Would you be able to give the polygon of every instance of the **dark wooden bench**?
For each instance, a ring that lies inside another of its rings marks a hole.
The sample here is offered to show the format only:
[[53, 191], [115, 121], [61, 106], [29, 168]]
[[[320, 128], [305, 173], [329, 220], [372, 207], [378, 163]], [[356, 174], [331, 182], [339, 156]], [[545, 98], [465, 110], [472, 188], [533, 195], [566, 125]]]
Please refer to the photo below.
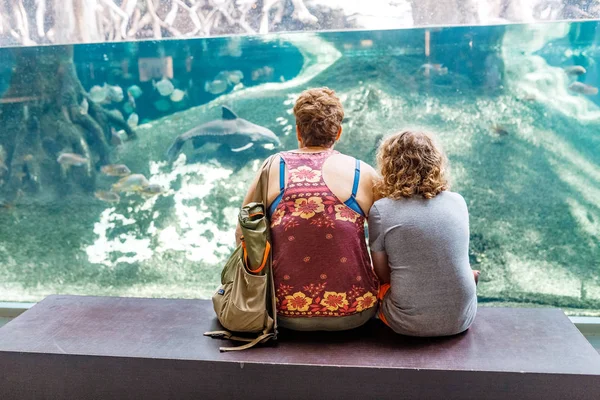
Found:
[[274, 399], [387, 399], [600, 399], [600, 356], [559, 309], [480, 308], [476, 322], [468, 332], [451, 338], [411, 338], [395, 335], [377, 320], [355, 331], [336, 333], [300, 333], [281, 331], [279, 343], [242, 352], [219, 353], [218, 346], [229, 343], [202, 336], [204, 331], [218, 329], [210, 301], [65, 296], [50, 296], [0, 329], [0, 399]]

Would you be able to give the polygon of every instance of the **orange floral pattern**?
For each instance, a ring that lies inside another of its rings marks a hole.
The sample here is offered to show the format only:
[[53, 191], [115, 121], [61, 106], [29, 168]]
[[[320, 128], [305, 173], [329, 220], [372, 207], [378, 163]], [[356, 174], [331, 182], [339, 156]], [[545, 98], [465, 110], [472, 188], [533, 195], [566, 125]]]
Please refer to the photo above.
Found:
[[359, 216], [359, 214], [344, 204], [339, 204], [334, 206], [335, 212], [335, 219], [343, 221], [356, 222], [356, 221]]
[[325, 293], [320, 303], [322, 305], [326, 307], [330, 311], [335, 311], [343, 307], [348, 305], [348, 302], [346, 298], [346, 293], [326, 292]]
[[287, 310], [292, 311], [307, 311], [312, 303], [313, 299], [308, 297], [302, 292], [296, 292], [292, 295], [285, 296]]
[[359, 312], [372, 307], [376, 304], [377, 299], [376, 298], [371, 292], [367, 292], [362, 296], [356, 298], [357, 305], [355, 309]]
[[299, 216], [304, 219], [308, 219], [313, 217], [317, 213], [323, 212], [325, 208], [321, 198], [317, 197], [309, 197], [308, 199], [304, 198], [296, 199], [294, 205], [295, 203], [294, 212], [291, 214], [294, 216]]

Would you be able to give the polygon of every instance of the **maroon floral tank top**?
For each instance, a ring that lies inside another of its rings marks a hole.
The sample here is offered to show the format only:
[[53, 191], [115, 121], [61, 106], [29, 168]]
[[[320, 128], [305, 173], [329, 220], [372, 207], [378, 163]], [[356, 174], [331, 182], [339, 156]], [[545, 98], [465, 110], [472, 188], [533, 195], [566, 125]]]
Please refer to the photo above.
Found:
[[322, 167], [326, 159], [337, 152], [327, 151], [320, 153], [303, 153], [285, 152], [280, 154], [284, 159], [288, 173], [288, 179], [281, 200], [271, 216], [271, 223], [273, 247], [273, 266], [278, 314], [287, 317], [335, 317], [352, 315], [375, 306], [379, 283], [372, 267], [366, 244], [364, 228], [365, 218], [347, 206], [331, 192], [323, 179]]

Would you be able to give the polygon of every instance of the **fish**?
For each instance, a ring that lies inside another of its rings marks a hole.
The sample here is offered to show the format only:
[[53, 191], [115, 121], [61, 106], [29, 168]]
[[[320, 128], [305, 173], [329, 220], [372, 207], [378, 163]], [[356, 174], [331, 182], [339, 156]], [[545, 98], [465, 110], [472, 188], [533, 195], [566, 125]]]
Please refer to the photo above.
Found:
[[239, 84], [244, 77], [243, 72], [239, 70], [235, 70], [233, 71], [229, 71], [227, 75], [227, 77], [229, 84], [234, 85], [235, 85]]
[[153, 79], [153, 84], [154, 88], [158, 91], [161, 96], [168, 96], [172, 94], [174, 90], [175, 89], [173, 84], [169, 79], [165, 78], [164, 78], [159, 81], [160, 82], [155, 82]]
[[205, 82], [205, 91], [215, 95], [220, 94], [226, 91], [228, 86], [227, 82], [228, 81], [219, 79], [215, 79], [215, 80], [209, 82]]
[[228, 147], [233, 152], [238, 152], [246, 150], [257, 144], [263, 145], [270, 144], [277, 146], [281, 145], [279, 138], [270, 130], [239, 117], [230, 109], [226, 106], [222, 106], [222, 118], [202, 124], [178, 136], [167, 151], [167, 157], [171, 162], [175, 160], [185, 143], [190, 139], [194, 148], [197, 149], [207, 143], [219, 143]]
[[174, 102], [180, 102], [186, 96], [186, 92], [176, 88], [170, 96], [170, 100]]
[[582, 66], [578, 65], [568, 67], [564, 68], [565, 73], [568, 75], [579, 76], [584, 74], [588, 71]]
[[127, 122], [127, 124], [132, 128], [137, 126], [139, 121], [139, 117], [138, 114], [134, 113], [133, 113], [128, 117]]
[[448, 73], [448, 69], [447, 67], [443, 67], [442, 64], [437, 64], [427, 63], [420, 66], [419, 71], [423, 71], [423, 74], [427, 76], [434, 74], [440, 76], [446, 75]]
[[144, 175], [140, 174], [134, 174], [123, 177], [116, 183], [112, 185], [112, 192], [133, 192], [140, 191], [150, 185], [147, 179]]
[[108, 96], [112, 102], [114, 102], [119, 103], [123, 101], [124, 97], [123, 89], [121, 87], [117, 86], [108, 86]]
[[268, 79], [267, 80], [272, 78], [274, 70], [271, 66], [265, 66], [263, 67], [252, 71], [252, 75], [251, 77], [252, 81], [256, 81], [262, 78]]
[[166, 191], [165, 190], [161, 185], [157, 184], [149, 184], [149, 185], [137, 191], [140, 193], [147, 196], [152, 196], [164, 193]]
[[89, 97], [93, 102], [97, 103], [101, 103], [105, 101], [107, 99], [108, 95], [108, 89], [106, 83], [104, 86], [100, 86], [96, 85], [91, 88], [89, 92]]
[[123, 110], [128, 114], [129, 114], [133, 113], [135, 108], [135, 104], [130, 103], [132, 102], [128, 102], [123, 106]]
[[95, 198], [99, 199], [99, 200], [111, 203], [115, 203], [120, 201], [120, 196], [116, 193], [109, 191], [96, 191], [94, 194]]
[[116, 118], [122, 120], [124, 119], [122, 112], [117, 109], [113, 109], [111, 110], [107, 110], [107, 112], [111, 114]]
[[107, 176], [111, 176], [122, 177], [130, 175], [131, 173], [130, 169], [125, 165], [123, 164], [109, 164], [101, 167], [101, 172]]
[[163, 98], [164, 99], [157, 100], [157, 101], [153, 103], [155, 108], [160, 111], [164, 112], [169, 110], [171, 107], [171, 103], [167, 100]]
[[80, 106], [80, 112], [82, 115], [86, 115], [88, 114], [89, 106], [88, 100], [84, 98], [81, 103]]
[[69, 166], [83, 166], [87, 164], [89, 160], [86, 158], [78, 154], [65, 152], [66, 153], [61, 153], [57, 159], [57, 162], [62, 165]]
[[133, 97], [135, 99], [139, 98], [143, 93], [142, 89], [138, 86], [137, 85], [133, 85], [128, 88], [127, 89], [127, 93]]
[[507, 129], [502, 125], [498, 124], [494, 124], [492, 127], [492, 130], [497, 134], [501, 136], [507, 136], [509, 133]]
[[590, 95], [597, 95], [598, 93], [598, 88], [590, 85], [585, 84], [581, 82], [574, 82], [567, 88], [571, 91], [579, 94]]

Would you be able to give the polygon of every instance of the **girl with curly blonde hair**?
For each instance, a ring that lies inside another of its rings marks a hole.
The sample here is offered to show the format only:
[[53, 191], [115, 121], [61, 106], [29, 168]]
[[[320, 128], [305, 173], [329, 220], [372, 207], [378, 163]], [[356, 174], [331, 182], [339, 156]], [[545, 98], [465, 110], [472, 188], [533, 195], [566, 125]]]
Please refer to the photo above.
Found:
[[374, 269], [383, 285], [379, 293], [380, 307], [379, 318], [399, 334], [418, 336], [443, 336], [457, 334], [469, 328], [475, 317], [477, 307], [476, 282], [479, 272], [471, 270], [468, 257], [469, 239], [469, 220], [467, 206], [462, 196], [449, 190], [447, 159], [443, 151], [430, 134], [410, 131], [403, 131], [386, 138], [380, 145], [377, 157], [381, 178], [373, 187], [377, 198], [369, 213], [369, 237]]

